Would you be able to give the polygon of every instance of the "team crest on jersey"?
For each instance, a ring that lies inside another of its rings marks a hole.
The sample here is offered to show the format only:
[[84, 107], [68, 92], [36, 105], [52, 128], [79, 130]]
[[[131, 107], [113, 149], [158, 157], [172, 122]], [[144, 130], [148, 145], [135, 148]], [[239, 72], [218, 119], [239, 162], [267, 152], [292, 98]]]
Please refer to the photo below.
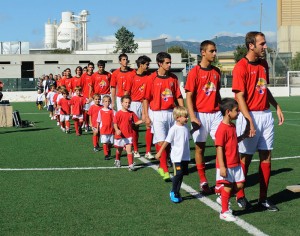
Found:
[[143, 92], [145, 88], [145, 84], [143, 84], [143, 85], [139, 87], [139, 91], [142, 92]]
[[205, 95], [209, 96], [212, 92], [216, 91], [216, 87], [215, 84], [209, 81], [208, 83], [204, 85], [202, 89], [205, 93]]
[[102, 80], [99, 84], [100, 88], [104, 88], [106, 85], [106, 81]]
[[161, 96], [164, 101], [168, 101], [168, 98], [173, 97], [172, 92], [171, 90], [166, 88], [162, 93]]
[[263, 78], [259, 78], [256, 86], [256, 90], [260, 93], [258, 94], [264, 94], [265, 92], [267, 83], [265, 79]]

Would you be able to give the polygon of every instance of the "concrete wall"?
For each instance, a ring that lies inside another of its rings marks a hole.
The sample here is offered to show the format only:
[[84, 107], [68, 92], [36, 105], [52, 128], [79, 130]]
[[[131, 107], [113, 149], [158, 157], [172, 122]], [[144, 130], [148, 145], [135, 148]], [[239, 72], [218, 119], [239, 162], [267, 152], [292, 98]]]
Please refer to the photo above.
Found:
[[[8, 100], [11, 102], [31, 102], [29, 101], [35, 102], [37, 94], [37, 92], [33, 91], [25, 91], [23, 92], [3, 92], [3, 100]], [[292, 88], [288, 89], [288, 87], [271, 87], [269, 88], [274, 97], [288, 97], [290, 93], [290, 96], [300, 96], [300, 88]], [[221, 91], [221, 97], [234, 97], [234, 95], [231, 90], [231, 88], [222, 88]], [[185, 97], [184, 89], [181, 82], [180, 87], [181, 91], [185, 99]]]

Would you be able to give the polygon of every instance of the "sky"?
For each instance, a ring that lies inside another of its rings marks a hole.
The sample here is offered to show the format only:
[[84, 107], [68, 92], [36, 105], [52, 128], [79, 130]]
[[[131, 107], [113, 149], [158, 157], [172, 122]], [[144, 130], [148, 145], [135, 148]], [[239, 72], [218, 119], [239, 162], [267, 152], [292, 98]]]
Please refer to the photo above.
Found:
[[30, 48], [42, 48], [44, 44], [45, 30], [45, 25], [48, 20], [60, 22], [62, 12], [70, 11], [77, 15], [83, 10], [89, 11], [87, 30], [88, 42], [112, 41], [117, 30], [124, 26], [135, 35], [135, 39], [150, 39], [167, 38], [167, 42], [173, 40], [200, 42], [206, 39], [211, 39], [217, 36], [243, 36], [249, 31], [260, 30], [265, 33], [267, 41], [276, 41], [276, 31], [277, 27], [276, 10], [276, 0], [158, 0], [145, 1], [139, 0], [129, 0], [125, 1], [115, 0], [90, 0], [86, 1], [72, 0], [11, 0], [1, 2], [0, 13], [0, 42], [15, 41], [19, 41], [30, 42]]

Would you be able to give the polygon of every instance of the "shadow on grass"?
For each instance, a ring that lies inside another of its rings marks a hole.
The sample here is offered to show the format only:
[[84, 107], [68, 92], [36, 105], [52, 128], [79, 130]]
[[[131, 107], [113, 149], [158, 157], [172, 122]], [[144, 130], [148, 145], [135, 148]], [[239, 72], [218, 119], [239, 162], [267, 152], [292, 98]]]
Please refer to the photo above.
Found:
[[35, 131], [33, 132], [38, 131], [51, 129], [53, 128], [40, 128], [29, 127], [25, 128], [17, 128], [14, 130], [7, 131], [1, 132], [0, 133], [1, 134], [5, 134], [19, 132], [30, 132]]
[[[259, 180], [259, 174], [257, 173], [249, 175], [248, 175], [246, 179], [246, 188], [249, 187], [256, 185], [260, 182], [258, 182]], [[271, 172], [271, 176], [275, 176], [275, 175], [283, 173], [292, 171], [294, 169], [290, 168], [280, 168], [282, 169], [272, 170]]]

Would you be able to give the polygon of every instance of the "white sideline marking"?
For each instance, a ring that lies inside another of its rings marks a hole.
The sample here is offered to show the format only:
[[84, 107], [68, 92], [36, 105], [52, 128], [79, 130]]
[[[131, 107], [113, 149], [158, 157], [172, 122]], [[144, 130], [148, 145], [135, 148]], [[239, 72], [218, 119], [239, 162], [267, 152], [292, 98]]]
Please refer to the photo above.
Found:
[[[190, 186], [184, 183], [182, 183], [181, 188], [182, 189], [193, 196], [200, 201], [219, 213], [220, 213], [221, 209], [221, 208], [217, 203], [206, 197], [202, 195]], [[257, 236], [268, 236], [268, 235], [264, 233], [254, 226], [250, 224], [238, 217], [236, 217], [237, 221], [233, 222], [234, 223], [238, 226], [245, 230], [250, 234]], [[150, 161], [142, 157], [141, 156], [140, 160], [156, 171], [158, 170], [158, 169], [157, 165], [153, 165]]]
[[[123, 166], [119, 167], [75, 167], [57, 168], [0, 168], [0, 171], [56, 171], [73, 170], [91, 170], [108, 169], [113, 169], [128, 168], [128, 166]], [[135, 166], [135, 168], [143, 168], [140, 166]]]

